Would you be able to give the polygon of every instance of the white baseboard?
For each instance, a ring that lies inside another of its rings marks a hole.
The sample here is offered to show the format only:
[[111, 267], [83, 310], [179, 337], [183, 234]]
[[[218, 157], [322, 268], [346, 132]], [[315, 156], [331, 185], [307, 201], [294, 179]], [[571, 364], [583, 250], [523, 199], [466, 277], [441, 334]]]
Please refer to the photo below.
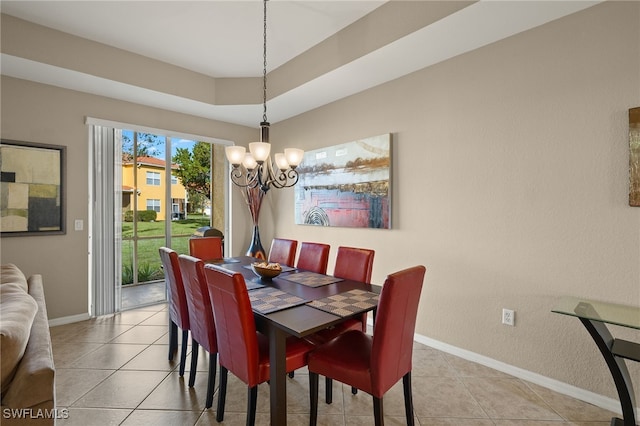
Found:
[[81, 314], [59, 318], [51, 319], [48, 322], [50, 327], [68, 324], [86, 320], [90, 319], [89, 313], [85, 313]]
[[[510, 375], [533, 383], [570, 397], [580, 400], [621, 415], [621, 408], [620, 403], [617, 399], [609, 398], [545, 376], [526, 370], [505, 363], [434, 339], [419, 334], [415, 334], [414, 338], [417, 342], [433, 348], [485, 366]], [[48, 320], [50, 327], [82, 321], [90, 318], [87, 313]], [[636, 408], [636, 418], [640, 418], [640, 408]], [[372, 318], [368, 318], [368, 325], [373, 326]]]
[[[430, 347], [485, 366], [533, 383], [570, 397], [577, 399], [621, 415], [621, 408], [620, 403], [617, 399], [609, 398], [545, 376], [513, 366], [479, 354], [430, 338], [415, 333], [415, 341]], [[636, 408], [636, 418], [639, 418], [640, 409]]]

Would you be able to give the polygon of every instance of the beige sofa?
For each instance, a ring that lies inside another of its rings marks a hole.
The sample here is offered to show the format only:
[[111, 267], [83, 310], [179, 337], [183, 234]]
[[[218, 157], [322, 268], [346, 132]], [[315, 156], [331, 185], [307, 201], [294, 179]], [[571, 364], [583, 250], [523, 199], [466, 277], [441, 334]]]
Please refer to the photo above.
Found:
[[55, 373], [50, 335], [42, 279], [41, 275], [32, 275], [27, 279], [17, 266], [11, 264], [1, 265], [0, 276], [0, 338], [1, 366], [0, 371], [2, 379], [0, 424], [5, 425], [53, 425], [55, 421], [55, 386], [54, 381]]

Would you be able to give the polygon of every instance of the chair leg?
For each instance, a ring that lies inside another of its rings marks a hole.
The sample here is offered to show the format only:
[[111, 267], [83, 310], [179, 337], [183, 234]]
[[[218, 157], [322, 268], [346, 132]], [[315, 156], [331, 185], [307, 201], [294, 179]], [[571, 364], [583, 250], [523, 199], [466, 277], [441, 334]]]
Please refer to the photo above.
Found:
[[328, 377], [325, 377], [325, 396], [326, 404], [331, 404], [332, 402], [332, 379]]
[[188, 386], [190, 387], [194, 387], [197, 365], [198, 355], [199, 349], [199, 345], [197, 341], [192, 338], [192, 346], [191, 361], [191, 365]]
[[214, 387], [215, 383], [216, 370], [217, 358], [217, 353], [209, 353], [209, 365], [207, 391], [206, 401], [205, 408], [211, 408], [213, 400]]
[[219, 384], [218, 401], [216, 419], [217, 422], [222, 422], [224, 417], [225, 402], [226, 396], [227, 380], [228, 374], [228, 370], [220, 364], [220, 373]]
[[310, 402], [310, 426], [316, 426], [317, 422], [317, 417], [318, 395], [318, 387], [319, 375], [310, 371], [309, 374], [309, 380]]
[[292, 371], [288, 373], [289, 378], [294, 378], [294, 371]]
[[353, 387], [351, 389], [352, 394], [355, 395], [357, 394], [358, 390], [357, 388]]
[[411, 372], [407, 372], [403, 378], [403, 384], [405, 403], [405, 409], [407, 422], [407, 426], [414, 426], [414, 420], [411, 383]]
[[177, 342], [177, 325], [172, 321], [174, 320], [169, 319], [169, 346], [168, 361], [172, 361], [174, 357], [174, 353], [176, 350], [178, 345]]
[[374, 414], [375, 420], [375, 426], [384, 426], [384, 422], [383, 403], [382, 398], [378, 398], [374, 396], [373, 399]]
[[183, 330], [182, 335], [182, 345], [181, 350], [180, 365], [179, 374], [181, 378], [184, 374], [186, 362], [186, 357], [188, 346], [188, 340], [189, 334], [188, 330]]
[[256, 411], [257, 401], [257, 394], [258, 390], [257, 385], [248, 389], [248, 398], [247, 415], [247, 419], [246, 426], [254, 426], [255, 424]]

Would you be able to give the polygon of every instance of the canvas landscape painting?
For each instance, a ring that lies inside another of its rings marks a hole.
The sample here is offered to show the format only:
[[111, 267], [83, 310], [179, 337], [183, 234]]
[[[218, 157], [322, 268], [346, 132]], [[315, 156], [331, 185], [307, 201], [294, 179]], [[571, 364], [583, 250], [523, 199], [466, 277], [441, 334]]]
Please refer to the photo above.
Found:
[[312, 151], [305, 152], [303, 163], [297, 169], [301, 177], [295, 188], [295, 216], [296, 224], [339, 227], [354, 227], [391, 229], [391, 134], [384, 134]]
[[640, 107], [629, 109], [629, 133], [630, 155], [629, 171], [630, 175], [629, 204], [632, 206], [640, 207]]

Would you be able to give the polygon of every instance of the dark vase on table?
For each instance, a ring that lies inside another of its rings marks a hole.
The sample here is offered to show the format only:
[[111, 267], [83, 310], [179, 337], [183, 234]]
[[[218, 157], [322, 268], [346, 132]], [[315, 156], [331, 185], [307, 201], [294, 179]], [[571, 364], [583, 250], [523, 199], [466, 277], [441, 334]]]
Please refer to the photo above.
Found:
[[266, 253], [261, 243], [259, 232], [259, 228], [257, 224], [254, 224], [253, 229], [251, 242], [249, 247], [245, 255], [265, 260], [266, 260]]

